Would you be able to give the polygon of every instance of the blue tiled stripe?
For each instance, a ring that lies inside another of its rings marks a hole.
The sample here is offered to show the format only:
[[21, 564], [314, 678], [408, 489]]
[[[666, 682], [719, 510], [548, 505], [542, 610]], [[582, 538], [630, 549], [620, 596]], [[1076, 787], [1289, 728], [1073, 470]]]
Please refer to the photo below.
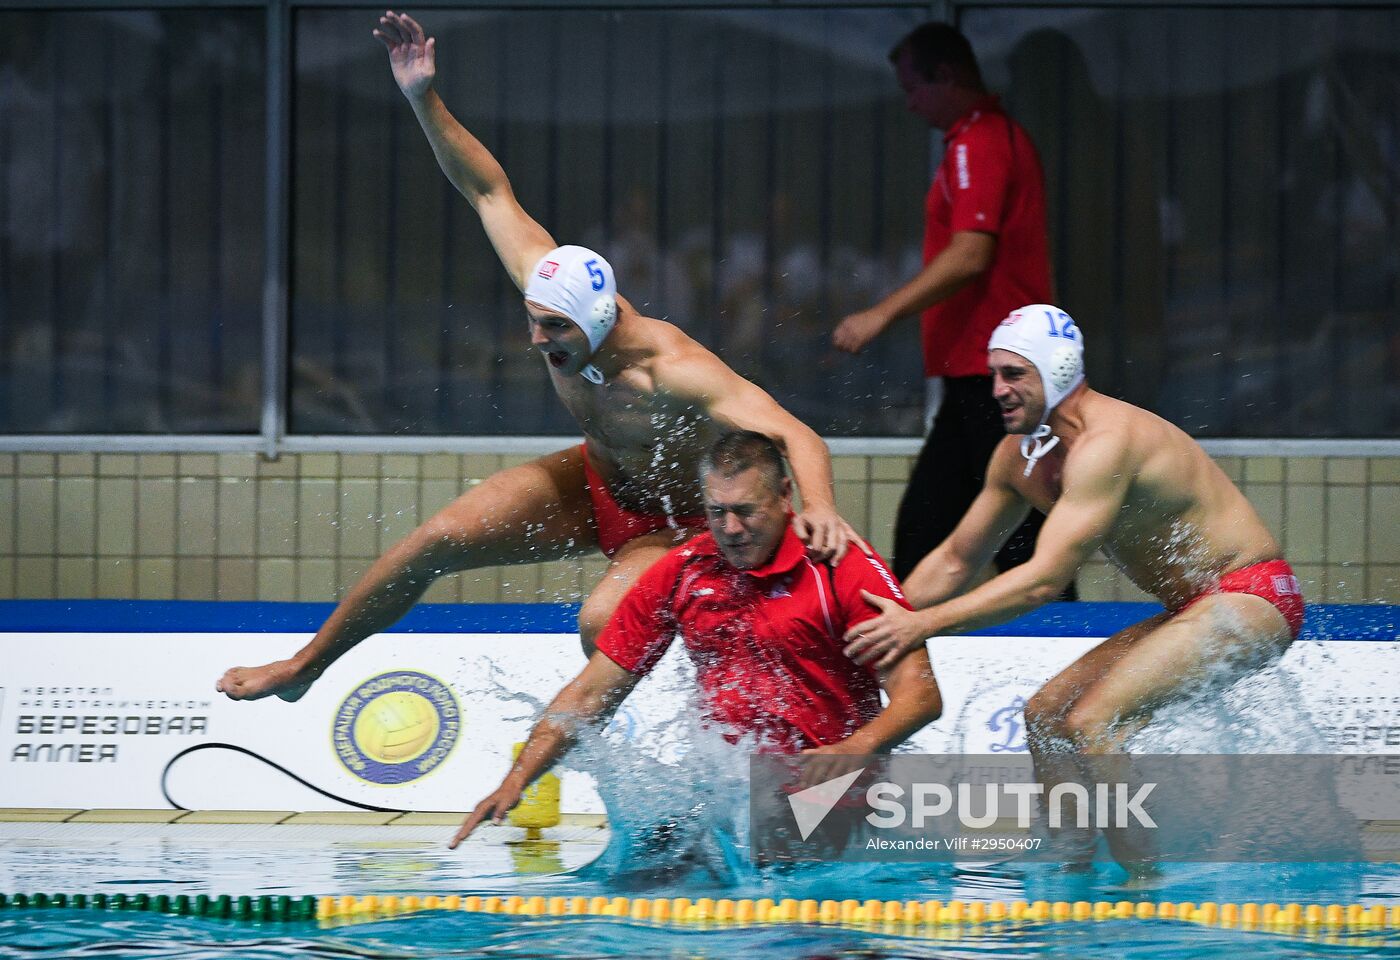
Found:
[[[106, 632], [127, 633], [214, 632], [314, 632], [333, 610], [331, 603], [103, 600], [0, 600], [0, 632]], [[450, 633], [575, 633], [577, 604], [419, 604], [389, 632]], [[984, 636], [1104, 637], [1162, 609], [1151, 603], [1084, 602], [1052, 604], [996, 628], [976, 632]], [[1400, 607], [1387, 605], [1316, 605], [1309, 607], [1301, 638], [1316, 640], [1400, 640]]]

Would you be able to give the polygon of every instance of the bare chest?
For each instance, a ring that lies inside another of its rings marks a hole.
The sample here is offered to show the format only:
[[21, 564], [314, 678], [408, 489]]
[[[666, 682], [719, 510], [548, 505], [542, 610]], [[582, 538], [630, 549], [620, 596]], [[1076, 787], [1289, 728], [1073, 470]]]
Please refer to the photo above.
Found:
[[1029, 477], [1021, 476], [1016, 484], [1016, 489], [1035, 509], [1047, 514], [1059, 500], [1063, 491], [1063, 470], [1064, 464], [1062, 458], [1046, 458], [1037, 463]]
[[653, 389], [646, 377], [623, 377], [597, 386], [581, 378], [554, 377], [557, 392], [587, 438], [594, 465], [615, 491], [638, 503], [647, 502], [662, 486], [673, 499], [685, 489], [681, 501], [698, 503], [695, 474], [702, 451], [713, 439], [714, 427], [702, 410]]
[[643, 376], [596, 385], [576, 377], [567, 379], [555, 378], [559, 396], [584, 432], [594, 439], [611, 447], [652, 446], [659, 442], [666, 444], [684, 443], [695, 431], [696, 425], [707, 419], [698, 408], [651, 388]]

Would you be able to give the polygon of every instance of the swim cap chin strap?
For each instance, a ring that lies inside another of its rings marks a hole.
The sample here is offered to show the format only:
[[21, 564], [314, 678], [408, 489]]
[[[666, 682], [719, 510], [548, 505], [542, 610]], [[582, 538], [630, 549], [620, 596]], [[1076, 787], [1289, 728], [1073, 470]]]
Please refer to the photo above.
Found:
[[[525, 299], [538, 306], [563, 314], [584, 332], [590, 344], [591, 353], [595, 353], [616, 325], [617, 313], [615, 278], [610, 264], [599, 254], [585, 247], [566, 245], [551, 250], [534, 266], [524, 293]], [[589, 382], [600, 385], [605, 382], [604, 374], [589, 362], [579, 372]]]
[[1045, 395], [1045, 410], [1037, 427], [1020, 441], [1020, 452], [1027, 461], [1023, 476], [1030, 476], [1037, 462], [1052, 450], [1060, 441], [1053, 433], [1048, 421], [1053, 410], [1064, 398], [1084, 381], [1083, 342], [1079, 328], [1067, 313], [1052, 305], [1032, 304], [1014, 311], [996, 328], [988, 344], [988, 350], [1006, 350], [1021, 356], [1035, 366], [1041, 377]]
[[[1027, 462], [1023, 472], [1023, 476], [1029, 477], [1038, 461], [1047, 454], [1059, 443], [1060, 438], [1052, 435], [1051, 427], [1046, 423], [1042, 423], [1030, 434], [1023, 437], [1020, 442], [1020, 452]], [[1041, 443], [1044, 437], [1050, 437], [1049, 443]]]

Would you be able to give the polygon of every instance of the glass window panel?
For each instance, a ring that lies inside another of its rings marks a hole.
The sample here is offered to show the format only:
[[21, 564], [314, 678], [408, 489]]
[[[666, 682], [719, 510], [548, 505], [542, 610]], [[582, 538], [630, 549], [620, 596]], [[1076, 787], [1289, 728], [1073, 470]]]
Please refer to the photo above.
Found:
[[[835, 354], [829, 332], [844, 312], [867, 306], [917, 269], [931, 137], [906, 113], [886, 58], [888, 47], [921, 19], [921, 11], [871, 8], [767, 11], [428, 11], [422, 20], [437, 40], [440, 91], [450, 110], [499, 157], [523, 205], [560, 241], [594, 245], [614, 263], [622, 292], [643, 312], [675, 322], [821, 432], [875, 435], [917, 432], [922, 391], [912, 322], [858, 359]], [[369, 35], [372, 13], [309, 8], [296, 14], [291, 427], [299, 433], [552, 434], [577, 432], [528, 345], [521, 303], [467, 204], [448, 185], [391, 77], [382, 48]]]
[[1085, 329], [1091, 380], [1109, 392], [1156, 410], [1199, 436], [1400, 436], [1400, 99], [1400, 12], [1394, 6], [1357, 9], [1253, 8], [972, 8], [959, 20], [983, 60], [984, 73], [1039, 144], [1049, 187], [1051, 230], [1059, 298]]
[[0, 433], [198, 433], [254, 431], [258, 423], [264, 188], [264, 13], [260, 10], [0, 12]]

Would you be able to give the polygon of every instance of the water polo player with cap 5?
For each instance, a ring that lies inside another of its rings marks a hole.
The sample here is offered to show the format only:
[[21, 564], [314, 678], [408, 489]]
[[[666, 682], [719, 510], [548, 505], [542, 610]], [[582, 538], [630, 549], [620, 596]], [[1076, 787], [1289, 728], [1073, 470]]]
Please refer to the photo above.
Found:
[[[571, 356], [569, 350], [546, 351], [546, 359], [553, 368], [566, 373], [572, 360], [581, 378], [601, 387], [607, 380], [591, 360], [616, 325], [618, 312], [615, 280], [610, 264], [600, 255], [584, 246], [566, 245], [547, 252], [533, 268], [523, 294], [528, 308], [537, 308], [546, 317], [559, 314], [571, 321], [587, 339], [589, 353]], [[587, 489], [592, 504], [598, 547], [611, 559], [627, 543], [642, 535], [666, 529], [697, 530], [704, 526], [704, 515], [635, 512], [619, 505], [589, 459], [586, 443], [577, 448], [582, 459]], [[550, 320], [537, 321], [532, 310], [531, 328], [546, 327]], [[532, 329], [532, 339], [539, 335], [551, 345], [540, 331]]]
[[451, 572], [498, 565], [558, 560], [602, 549], [611, 565], [583, 603], [578, 624], [586, 651], [636, 577], [703, 523], [697, 465], [711, 441], [723, 431], [749, 429], [773, 438], [787, 457], [803, 503], [793, 528], [816, 559], [840, 560], [854, 532], [835, 511], [829, 451], [821, 438], [778, 405], [766, 392], [734, 373], [721, 360], [670, 323], [642, 316], [617, 291], [611, 268], [600, 254], [581, 247], [561, 246], [523, 210], [496, 158], [452, 116], [434, 90], [435, 43], [412, 18], [389, 11], [374, 32], [388, 52], [393, 77], [409, 102], [444, 173], [475, 210], [503, 266], [524, 297], [532, 345], [544, 358], [553, 387], [584, 435], [584, 443], [496, 473], [468, 490], [384, 554], [347, 594], [309, 644], [290, 658], [252, 668], [232, 667], [217, 687], [235, 700], [275, 695], [295, 701], [324, 670], [355, 644], [400, 619], [438, 576]]
[[[847, 653], [859, 662], [887, 666], [931, 637], [960, 634], [1005, 622], [1054, 599], [1085, 562], [1100, 550], [1140, 587], [1160, 599], [1166, 610], [1102, 642], [1046, 684], [1024, 708], [1030, 746], [1039, 766], [1055, 751], [1071, 754], [1114, 752], [1164, 704], [1202, 694], [1210, 684], [1227, 684], [1274, 661], [1298, 634], [1304, 601], [1278, 543], [1245, 497], [1191, 437], [1157, 415], [1096, 392], [1083, 380], [1083, 335], [1068, 314], [1053, 305], [1035, 304], [1014, 311], [995, 331], [988, 345], [994, 392], [1009, 436], [994, 450], [983, 489], [951, 536], [921, 561], [904, 585], [914, 613], [870, 597], [882, 614], [848, 633]], [[1032, 508], [1047, 514], [1032, 559], [964, 593], [1001, 544]]]

